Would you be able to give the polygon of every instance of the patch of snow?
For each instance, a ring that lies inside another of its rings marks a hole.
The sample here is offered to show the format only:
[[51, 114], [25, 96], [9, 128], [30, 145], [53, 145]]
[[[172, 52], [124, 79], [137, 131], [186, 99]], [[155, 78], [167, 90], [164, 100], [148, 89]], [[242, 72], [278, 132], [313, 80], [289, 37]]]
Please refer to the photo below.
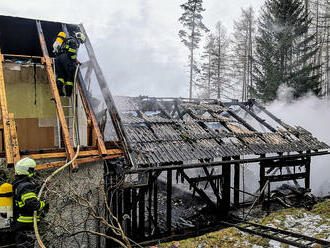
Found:
[[321, 222], [325, 220], [321, 216], [314, 214], [307, 213], [303, 213], [302, 217], [301, 218], [297, 218], [297, 216], [287, 215], [285, 220], [284, 222], [284, 226], [290, 230], [290, 231], [300, 233], [307, 236], [312, 237], [316, 235], [317, 234], [323, 233], [327, 235], [327, 239], [329, 238], [330, 234], [330, 225], [328, 224], [322, 224], [321, 226]]
[[277, 241], [273, 240], [270, 240], [269, 245], [270, 248], [281, 248], [281, 243]]

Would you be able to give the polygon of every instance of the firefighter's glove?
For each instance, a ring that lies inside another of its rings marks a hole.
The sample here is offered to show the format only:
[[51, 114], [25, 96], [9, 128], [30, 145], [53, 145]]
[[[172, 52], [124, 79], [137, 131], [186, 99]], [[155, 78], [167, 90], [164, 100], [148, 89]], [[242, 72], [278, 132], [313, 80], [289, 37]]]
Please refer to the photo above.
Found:
[[[45, 205], [40, 212], [39, 216], [42, 218], [44, 218], [48, 212], [49, 210], [49, 204], [47, 203], [45, 203]], [[41, 202], [43, 202], [42, 200]]]
[[49, 203], [45, 203], [45, 205], [43, 209], [42, 210], [45, 214], [48, 213], [49, 209]]

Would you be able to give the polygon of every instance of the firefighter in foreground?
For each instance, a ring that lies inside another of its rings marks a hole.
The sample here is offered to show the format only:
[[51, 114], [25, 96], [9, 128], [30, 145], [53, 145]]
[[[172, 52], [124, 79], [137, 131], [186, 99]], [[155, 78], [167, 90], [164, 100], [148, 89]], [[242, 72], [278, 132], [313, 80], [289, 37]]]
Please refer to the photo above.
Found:
[[[13, 183], [14, 207], [14, 223], [15, 241], [18, 248], [30, 248], [34, 247], [34, 241], [35, 241], [33, 229], [33, 215], [34, 211], [38, 211], [38, 215], [41, 210], [47, 211], [50, 206], [43, 201], [39, 201], [37, 198], [37, 185], [31, 180], [34, 175], [34, 171], [36, 166], [36, 162], [30, 158], [25, 158], [18, 161], [15, 166], [15, 179]], [[39, 214], [38, 216], [38, 222], [40, 219]]]
[[65, 89], [65, 96], [69, 97], [71, 96], [74, 83], [74, 77], [76, 66], [79, 62], [77, 60], [77, 52], [80, 45], [85, 42], [85, 37], [83, 33], [79, 32], [75, 32], [73, 36], [66, 37], [66, 35], [64, 32], [60, 32], [57, 36], [55, 41], [53, 44], [53, 52], [56, 56], [55, 63], [55, 69], [57, 77], [57, 86], [60, 96], [64, 96], [63, 85]]

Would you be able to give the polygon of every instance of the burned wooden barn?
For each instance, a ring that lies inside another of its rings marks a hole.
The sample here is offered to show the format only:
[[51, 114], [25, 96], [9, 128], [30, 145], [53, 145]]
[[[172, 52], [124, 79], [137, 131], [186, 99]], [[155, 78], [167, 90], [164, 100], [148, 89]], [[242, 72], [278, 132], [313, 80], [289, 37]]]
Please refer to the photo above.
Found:
[[[107, 195], [106, 200], [98, 202], [98, 196], [88, 193], [100, 187], [80, 191], [81, 195], [89, 194], [100, 208], [99, 217], [90, 221], [90, 210], [84, 213], [92, 232], [112, 234], [100, 220], [105, 216], [109, 224], [116, 217], [129, 238], [136, 241], [143, 241], [209, 226], [208, 222], [197, 225], [186, 219], [185, 213], [194, 207], [195, 215], [202, 211], [194, 206], [195, 199], [178, 195], [179, 190], [197, 195], [200, 204], [221, 219], [226, 216], [232, 207], [238, 207], [246, 203], [242, 197], [245, 193], [243, 180], [245, 166], [253, 164], [257, 171], [258, 193], [260, 201], [267, 202], [272, 184], [284, 181], [302, 181], [305, 188], [310, 188], [311, 157], [328, 154], [329, 146], [315, 138], [306, 129], [287, 125], [253, 100], [247, 102], [173, 98], [133, 97], [113, 97], [95, 56], [93, 48], [83, 25], [79, 25], [4, 16], [0, 16], [0, 110], [1, 114], [0, 135], [0, 156], [9, 171], [19, 159], [29, 156], [38, 161], [37, 170], [47, 173], [71, 160], [80, 146], [80, 151], [63, 181], [70, 184], [71, 178], [81, 173], [77, 185], [84, 185], [86, 178], [101, 184]], [[83, 52], [74, 99], [60, 97], [56, 86], [55, 63], [52, 47], [53, 38], [61, 31], [71, 35], [77, 29], [84, 33], [87, 39], [85, 44], [80, 48]], [[110, 240], [104, 241], [91, 235], [76, 246], [101, 247], [110, 246]], [[177, 200], [186, 206], [179, 214], [176, 209]], [[52, 199], [54, 204], [70, 202], [64, 198]], [[67, 215], [68, 223], [66, 230], [72, 230], [72, 217]], [[98, 98], [105, 107], [100, 111], [101, 104], [92, 104]], [[87, 228], [79, 219], [76, 228]], [[61, 244], [64, 248], [73, 240], [67, 239]], [[176, 225], [174, 219], [181, 219], [183, 225]], [[74, 124], [71, 120], [73, 114], [77, 120]], [[92, 170], [95, 178], [88, 178]], [[50, 219], [57, 214], [48, 214]], [[73, 106], [79, 110], [74, 114]], [[62, 191], [69, 190], [62, 185]]]
[[[295, 127], [288, 125], [276, 117], [255, 101], [241, 102], [237, 101], [223, 102], [212, 100], [173, 98], [129, 97], [116, 97], [115, 101], [118, 109], [132, 163], [131, 167], [123, 167], [119, 166], [109, 174], [108, 186], [114, 186], [121, 180], [122, 188], [114, 188], [109, 191], [113, 213], [118, 217], [129, 237], [135, 240], [145, 240], [184, 231], [177, 228], [173, 224], [173, 205], [172, 196], [174, 192], [176, 182], [188, 184], [192, 192], [197, 194], [209, 209], [221, 216], [225, 216], [232, 207], [237, 207], [245, 203], [241, 196], [246, 193], [242, 188], [242, 169], [245, 165], [252, 164], [258, 169], [259, 195], [261, 201], [266, 202], [272, 185], [277, 182], [290, 181], [302, 181], [302, 187], [310, 188], [310, 175], [311, 157], [321, 155], [328, 154], [329, 146], [313, 137], [311, 133], [299, 126]], [[166, 201], [159, 202], [159, 194], [165, 194]], [[160, 175], [165, 186], [159, 187]], [[193, 169], [196, 173], [189, 173]], [[121, 170], [122, 176], [117, 172]]]

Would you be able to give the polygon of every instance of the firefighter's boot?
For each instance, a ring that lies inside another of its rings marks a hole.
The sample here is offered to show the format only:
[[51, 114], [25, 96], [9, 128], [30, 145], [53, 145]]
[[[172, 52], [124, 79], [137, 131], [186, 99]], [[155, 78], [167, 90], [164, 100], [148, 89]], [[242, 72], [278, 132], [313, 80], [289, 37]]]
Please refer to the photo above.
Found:
[[64, 96], [63, 87], [64, 83], [64, 79], [60, 78], [58, 78], [56, 84], [57, 84], [57, 88], [60, 96]]

